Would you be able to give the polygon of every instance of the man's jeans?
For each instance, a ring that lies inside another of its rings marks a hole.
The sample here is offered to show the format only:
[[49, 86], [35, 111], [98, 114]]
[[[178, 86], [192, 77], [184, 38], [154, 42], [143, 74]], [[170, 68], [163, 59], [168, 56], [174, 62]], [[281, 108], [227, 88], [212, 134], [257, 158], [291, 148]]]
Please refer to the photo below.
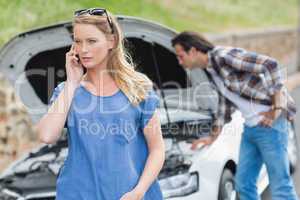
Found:
[[291, 126], [286, 119], [281, 115], [273, 124], [272, 127], [266, 127], [259, 125], [253, 127], [245, 126], [240, 148], [239, 160], [235, 182], [237, 191], [241, 200], [258, 200], [260, 198], [257, 192], [256, 182], [263, 163], [266, 165], [269, 178], [272, 200], [298, 200], [292, 180], [290, 176], [288, 154], [287, 156], [288, 134], [288, 126]]

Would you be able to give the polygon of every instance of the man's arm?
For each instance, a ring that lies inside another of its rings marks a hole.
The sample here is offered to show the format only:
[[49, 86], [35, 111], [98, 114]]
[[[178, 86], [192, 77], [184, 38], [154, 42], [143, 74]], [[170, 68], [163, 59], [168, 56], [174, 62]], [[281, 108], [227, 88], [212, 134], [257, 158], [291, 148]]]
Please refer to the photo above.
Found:
[[283, 85], [283, 81], [281, 73], [280, 68], [277, 61], [267, 56], [262, 55], [252, 52], [248, 52], [242, 49], [231, 49], [220, 54], [224, 60], [226, 64], [233, 67], [238, 70], [253, 73], [263, 73], [265, 80], [270, 83], [266, 85], [270, 86], [267, 88], [272, 100], [272, 109], [269, 111], [261, 114], [265, 115], [265, 119], [261, 123], [265, 125], [271, 125], [273, 121], [277, 118], [286, 107], [286, 103], [283, 91], [284, 89]]
[[263, 73], [266, 80], [272, 81], [272, 83], [269, 88], [268, 87], [270, 95], [274, 95], [275, 92], [280, 90], [283, 86], [283, 81], [282, 76], [278, 62], [274, 59], [270, 57], [252, 52], [250, 52], [240, 48], [221, 48], [216, 51], [215, 56], [216, 60], [220, 66], [225, 65], [230, 66], [240, 71], [246, 71], [246, 72], [259, 74]]
[[213, 136], [214, 138], [218, 138], [217, 137], [221, 131], [223, 127], [225, 122], [226, 106], [226, 100], [224, 96], [219, 93], [218, 108], [217, 112], [214, 116], [213, 122], [212, 125], [212, 131], [211, 136]]
[[260, 123], [260, 124], [264, 126], [268, 126], [271, 127], [274, 121], [280, 116], [283, 111], [286, 111], [286, 107], [284, 104], [287, 102], [284, 102], [284, 98], [283, 91], [281, 90], [277, 91], [272, 96], [272, 107], [270, 111], [259, 113], [264, 116], [264, 117]]
[[193, 150], [197, 149], [198, 145], [202, 144], [207, 145], [208, 145], [214, 142], [217, 138], [221, 132], [225, 122], [226, 113], [228, 108], [226, 104], [226, 100], [225, 97], [218, 92], [218, 107], [217, 111], [214, 115], [213, 117], [212, 128], [211, 134], [207, 137], [200, 138], [193, 141], [191, 148]]

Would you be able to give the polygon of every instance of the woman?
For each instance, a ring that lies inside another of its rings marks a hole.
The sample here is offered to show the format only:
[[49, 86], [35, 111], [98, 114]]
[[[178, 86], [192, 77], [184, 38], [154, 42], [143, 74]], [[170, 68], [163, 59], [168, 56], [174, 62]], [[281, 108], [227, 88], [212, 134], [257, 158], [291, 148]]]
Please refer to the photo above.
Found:
[[[164, 145], [160, 127], [160, 123], [156, 108], [159, 103], [159, 99], [153, 90], [152, 82], [144, 75], [136, 71], [126, 57], [123, 46], [123, 37], [119, 25], [113, 16], [104, 9], [98, 8], [75, 11], [73, 23], [74, 42], [70, 50], [66, 55], [66, 66], [67, 80], [56, 87], [50, 101], [51, 105], [48, 111], [38, 123], [37, 128], [40, 140], [45, 143], [52, 143], [57, 142], [67, 119], [69, 151], [66, 161], [60, 171], [57, 181], [57, 200], [142, 200], [158, 200], [163, 199], [159, 185], [156, 179], [163, 165], [164, 159]], [[87, 69], [85, 74], [83, 68]]]

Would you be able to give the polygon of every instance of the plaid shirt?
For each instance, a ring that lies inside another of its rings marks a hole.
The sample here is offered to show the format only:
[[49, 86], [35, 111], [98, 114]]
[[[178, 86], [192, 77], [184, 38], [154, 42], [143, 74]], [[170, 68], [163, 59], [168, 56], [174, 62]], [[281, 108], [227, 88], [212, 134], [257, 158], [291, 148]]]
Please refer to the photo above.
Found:
[[[288, 93], [286, 87], [284, 86], [280, 68], [276, 60], [267, 56], [258, 54], [254, 52], [250, 52], [240, 48], [224, 47], [218, 46], [208, 53], [209, 65], [206, 69], [211, 75], [213, 69], [224, 82], [224, 85], [231, 91], [252, 102], [265, 105], [272, 105], [272, 97], [276, 91], [282, 90], [285, 97], [284, 108], [284, 112], [290, 121], [294, 118], [296, 111], [296, 107], [292, 98]], [[231, 114], [235, 111], [235, 106], [219, 92], [219, 104], [217, 112], [214, 116], [214, 126], [222, 127], [223, 125], [231, 120]]]

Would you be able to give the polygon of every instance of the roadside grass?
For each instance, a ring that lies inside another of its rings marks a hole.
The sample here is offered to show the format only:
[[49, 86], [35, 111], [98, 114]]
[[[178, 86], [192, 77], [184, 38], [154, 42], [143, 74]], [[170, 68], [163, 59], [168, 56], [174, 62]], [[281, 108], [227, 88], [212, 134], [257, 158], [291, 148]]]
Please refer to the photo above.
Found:
[[72, 16], [74, 10], [89, 7], [105, 7], [115, 14], [128, 15], [149, 19], [171, 27], [179, 31], [189, 29], [201, 32], [211, 32], [215, 33], [220, 32], [234, 31], [259, 28], [267, 28], [275, 26], [297, 26], [297, 8], [299, 7], [296, 0], [262, 0], [253, 0], [249, 1], [243, 0], [189, 0], [185, 1], [177, 0], [75, 0], [0, 0], [0, 47], [12, 37], [17, 34], [34, 28], [71, 20]]

